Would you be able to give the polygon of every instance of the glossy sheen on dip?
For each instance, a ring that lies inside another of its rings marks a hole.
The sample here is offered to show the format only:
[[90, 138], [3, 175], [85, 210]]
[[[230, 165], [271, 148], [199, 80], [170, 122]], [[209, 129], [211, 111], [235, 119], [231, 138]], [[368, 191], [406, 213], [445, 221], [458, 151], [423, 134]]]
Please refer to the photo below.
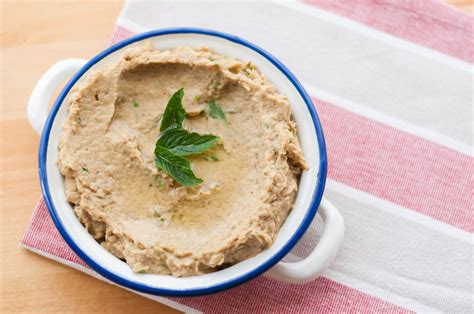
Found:
[[[135, 272], [187, 276], [212, 272], [254, 256], [272, 244], [281, 225], [293, 207], [301, 171], [306, 169], [287, 98], [279, 93], [252, 64], [216, 54], [206, 49], [179, 48], [172, 50], [158, 51], [148, 46], [128, 49], [120, 60], [99, 72], [91, 73], [69, 96], [69, 114], [59, 141], [59, 167], [65, 179], [66, 194], [81, 222], [99, 243], [118, 258], [125, 260]], [[188, 113], [183, 125], [185, 129], [203, 134], [213, 134], [220, 137], [220, 142], [205, 154], [190, 157], [193, 171], [205, 183], [192, 187], [182, 187], [164, 172], [156, 168], [154, 149], [159, 135], [160, 120], [171, 94], [184, 87], [183, 106]], [[214, 99], [226, 113], [227, 122], [210, 117], [207, 111], [207, 103]]]

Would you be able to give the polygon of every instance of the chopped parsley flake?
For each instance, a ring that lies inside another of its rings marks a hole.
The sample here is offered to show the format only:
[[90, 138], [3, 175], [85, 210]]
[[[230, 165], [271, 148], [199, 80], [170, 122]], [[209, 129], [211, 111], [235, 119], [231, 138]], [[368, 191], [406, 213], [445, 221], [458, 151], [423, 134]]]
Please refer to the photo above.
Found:
[[208, 103], [208, 111], [207, 111], [209, 116], [215, 119], [221, 119], [227, 126], [227, 121], [225, 113], [220, 105], [214, 100], [210, 100]]

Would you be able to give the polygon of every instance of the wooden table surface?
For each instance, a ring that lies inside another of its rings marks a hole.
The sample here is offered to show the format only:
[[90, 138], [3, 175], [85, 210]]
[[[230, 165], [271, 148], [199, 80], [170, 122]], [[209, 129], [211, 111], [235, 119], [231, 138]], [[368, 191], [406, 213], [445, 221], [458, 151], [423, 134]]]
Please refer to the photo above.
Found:
[[[30, 127], [26, 118], [26, 106], [29, 95], [38, 78], [56, 61], [70, 57], [89, 58], [105, 48], [122, 5], [122, 1], [103, 0], [99, 1], [70, 1], [66, 2], [50, 1], [0, 1], [1, 21], [1, 62], [0, 97], [1, 101], [0, 122], [0, 203], [1, 225], [0, 251], [1, 279], [0, 313], [20, 312], [146, 312], [175, 313], [173, 309], [95, 279], [89, 276], [20, 248], [18, 243], [25, 229], [33, 209], [40, 195], [37, 167], [37, 152], [39, 137]], [[449, 0], [452, 4], [466, 11], [473, 12], [474, 0]]]

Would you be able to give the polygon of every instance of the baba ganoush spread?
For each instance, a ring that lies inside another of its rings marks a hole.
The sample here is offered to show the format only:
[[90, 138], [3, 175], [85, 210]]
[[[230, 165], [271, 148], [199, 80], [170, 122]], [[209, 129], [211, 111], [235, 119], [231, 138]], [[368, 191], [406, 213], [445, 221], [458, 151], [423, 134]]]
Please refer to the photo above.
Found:
[[[90, 74], [74, 88], [68, 98], [69, 113], [59, 140], [59, 168], [63, 175], [67, 200], [73, 205], [76, 214], [89, 233], [108, 251], [128, 264], [137, 273], [170, 274], [174, 276], [187, 276], [213, 272], [251, 257], [272, 245], [280, 228], [293, 206], [297, 191], [299, 175], [307, 168], [299, 143], [288, 99], [279, 93], [252, 64], [214, 53], [206, 48], [195, 49], [186, 47], [160, 51], [147, 45], [128, 49], [118, 61]], [[212, 141], [204, 148], [181, 155], [170, 147], [160, 148], [157, 142], [173, 128], [185, 135], [212, 136]], [[177, 119], [164, 130], [166, 111]], [[174, 156], [181, 168], [172, 163]], [[162, 151], [172, 156], [163, 158]]]

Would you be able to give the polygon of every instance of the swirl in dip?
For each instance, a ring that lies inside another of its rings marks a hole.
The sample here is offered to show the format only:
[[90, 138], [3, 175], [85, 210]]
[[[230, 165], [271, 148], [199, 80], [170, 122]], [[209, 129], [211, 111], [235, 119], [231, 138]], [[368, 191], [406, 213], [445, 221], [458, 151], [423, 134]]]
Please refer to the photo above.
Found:
[[[279, 93], [252, 64], [216, 54], [205, 48], [195, 49], [183, 47], [171, 50], [158, 51], [148, 46], [127, 49], [121, 59], [99, 71], [92, 73], [75, 88], [69, 97], [69, 115], [60, 138], [58, 163], [65, 180], [66, 195], [81, 222], [92, 236], [107, 250], [127, 263], [135, 272], [188, 276], [212, 272], [254, 256], [272, 244], [280, 227], [291, 210], [296, 196], [299, 174], [306, 168], [287, 98]], [[212, 149], [203, 154], [187, 156], [196, 177], [203, 179], [204, 183], [191, 187], [183, 186], [155, 165], [155, 144], [160, 135], [160, 120], [171, 95], [182, 87], [185, 93], [182, 104], [187, 114], [182, 126], [189, 131], [219, 136], [220, 140]], [[216, 101], [226, 116], [218, 116], [209, 111], [209, 101]]]

